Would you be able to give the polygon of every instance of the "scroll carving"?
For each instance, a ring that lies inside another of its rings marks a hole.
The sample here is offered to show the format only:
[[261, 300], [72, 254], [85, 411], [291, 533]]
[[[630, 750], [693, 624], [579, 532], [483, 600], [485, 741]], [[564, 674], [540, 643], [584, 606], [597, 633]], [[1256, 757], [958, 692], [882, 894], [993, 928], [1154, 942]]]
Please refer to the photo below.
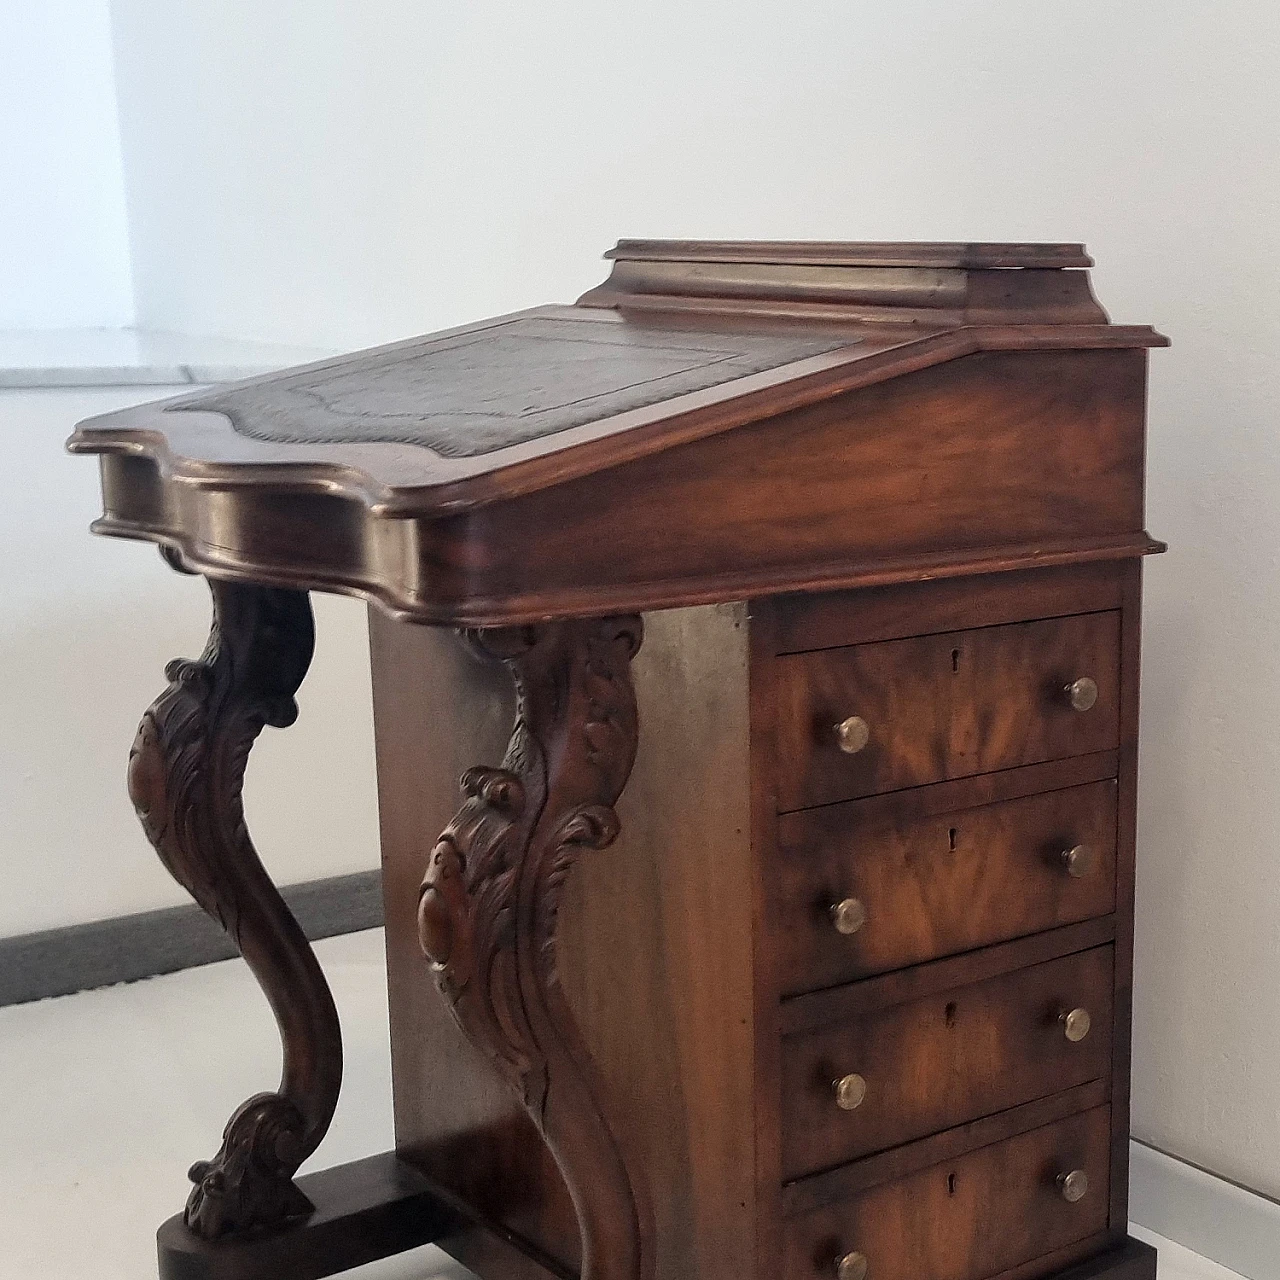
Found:
[[288, 727], [297, 717], [295, 694], [309, 666], [315, 640], [310, 605], [305, 592], [211, 581], [215, 619], [205, 651], [197, 661], [175, 660], [166, 669], [170, 684], [143, 717], [129, 760], [129, 791], [146, 833], [167, 869], [233, 940], [268, 997], [284, 1046], [280, 1089], [249, 1098], [229, 1118], [217, 1156], [193, 1165], [184, 1221], [195, 1234], [206, 1239], [284, 1224], [309, 1214], [313, 1208], [292, 1177], [324, 1136], [336, 1105], [342, 1073], [341, 1033], [330, 991], [308, 941], [261, 864], [246, 828], [241, 789], [250, 750], [263, 726]]
[[584, 850], [607, 848], [620, 830], [614, 806], [630, 774], [637, 747], [637, 709], [629, 666], [643, 639], [641, 619], [630, 616], [467, 633], [473, 647], [509, 668], [518, 694], [515, 726], [501, 767], [472, 767], [461, 780], [466, 800], [432, 850], [419, 901], [419, 935], [437, 982], [461, 1030], [494, 1061], [539, 1129], [562, 1171], [582, 1230], [582, 1280], [637, 1280], [652, 1273], [651, 1234], [644, 1191], [634, 1183], [601, 1104], [600, 1085], [565, 998], [557, 969], [556, 928], [563, 887], [573, 864]]

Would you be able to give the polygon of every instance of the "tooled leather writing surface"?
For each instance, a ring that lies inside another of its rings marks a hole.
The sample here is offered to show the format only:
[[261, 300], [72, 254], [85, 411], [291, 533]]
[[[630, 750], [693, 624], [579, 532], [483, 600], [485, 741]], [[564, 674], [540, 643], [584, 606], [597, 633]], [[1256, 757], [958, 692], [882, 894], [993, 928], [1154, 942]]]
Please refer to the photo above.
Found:
[[854, 344], [846, 333], [727, 333], [541, 315], [520, 317], [489, 327], [438, 339], [428, 339], [354, 356], [331, 364], [182, 399], [169, 408], [214, 410], [226, 415], [239, 435], [281, 443], [398, 443], [422, 446], [450, 459], [481, 455]]

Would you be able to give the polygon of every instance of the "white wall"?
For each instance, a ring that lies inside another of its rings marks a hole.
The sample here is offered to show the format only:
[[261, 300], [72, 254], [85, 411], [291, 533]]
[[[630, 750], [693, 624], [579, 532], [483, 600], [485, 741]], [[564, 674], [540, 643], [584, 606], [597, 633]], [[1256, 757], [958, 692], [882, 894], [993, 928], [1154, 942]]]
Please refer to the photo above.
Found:
[[[172, 6], [159, 0], [116, 0], [113, 6], [139, 309], [151, 326], [320, 345], [362, 343], [578, 293], [603, 275], [596, 255], [618, 235], [1087, 240], [1098, 258], [1097, 291], [1118, 320], [1158, 323], [1177, 345], [1153, 356], [1150, 527], [1175, 549], [1149, 568], [1134, 1127], [1141, 1137], [1275, 1195], [1280, 1193], [1280, 729], [1278, 513], [1280, 264], [1280, 7], [1263, 0], [1220, 6], [1182, 0], [1086, 0], [1068, 5], [938, 0], [612, 5], [329, 0]], [[142, 616], [117, 615], [110, 644], [118, 651], [162, 622], [160, 595]], [[140, 552], [95, 550], [94, 573], [117, 573]]]
[[125, 325], [132, 321], [132, 296], [108, 0], [0, 0], [0, 330]]
[[[150, 545], [90, 537], [87, 524], [102, 511], [93, 460], [66, 456], [62, 444], [78, 418], [171, 393], [159, 387], [136, 387], [97, 391], [0, 392], [0, 439], [7, 475], [0, 515], [0, 808], [4, 890], [0, 895], [0, 937], [190, 901], [149, 850], [123, 785], [128, 753], [140, 715], [165, 685], [163, 667], [171, 657], [198, 657], [209, 629], [210, 603], [202, 580], [174, 574]], [[250, 759], [245, 797], [250, 826], [267, 867], [281, 884], [379, 866], [365, 610], [353, 600], [317, 596], [317, 652], [299, 697], [300, 721], [288, 731], [265, 730]]]

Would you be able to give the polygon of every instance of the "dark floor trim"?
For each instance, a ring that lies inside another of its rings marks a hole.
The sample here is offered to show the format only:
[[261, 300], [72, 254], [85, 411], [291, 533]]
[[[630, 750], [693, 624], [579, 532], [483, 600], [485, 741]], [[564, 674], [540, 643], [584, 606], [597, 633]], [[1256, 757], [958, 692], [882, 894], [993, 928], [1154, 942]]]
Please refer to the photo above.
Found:
[[[22, 1003], [177, 971], [234, 957], [238, 953], [222, 930], [194, 904], [0, 939], [0, 1006]], [[383, 923], [380, 871], [369, 871], [286, 886], [281, 892], [309, 938], [316, 939], [378, 927]]]

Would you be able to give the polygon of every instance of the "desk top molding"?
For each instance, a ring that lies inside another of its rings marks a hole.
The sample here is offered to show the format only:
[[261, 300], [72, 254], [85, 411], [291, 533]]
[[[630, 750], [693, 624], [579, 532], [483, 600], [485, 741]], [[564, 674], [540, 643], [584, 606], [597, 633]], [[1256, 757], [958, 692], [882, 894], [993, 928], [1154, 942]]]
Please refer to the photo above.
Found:
[[610, 278], [578, 300], [583, 305], [763, 315], [879, 323], [953, 326], [988, 324], [1107, 324], [1109, 318], [1092, 293], [1087, 268], [1093, 263], [1080, 244], [713, 242], [623, 240], [605, 256], [614, 262]]

